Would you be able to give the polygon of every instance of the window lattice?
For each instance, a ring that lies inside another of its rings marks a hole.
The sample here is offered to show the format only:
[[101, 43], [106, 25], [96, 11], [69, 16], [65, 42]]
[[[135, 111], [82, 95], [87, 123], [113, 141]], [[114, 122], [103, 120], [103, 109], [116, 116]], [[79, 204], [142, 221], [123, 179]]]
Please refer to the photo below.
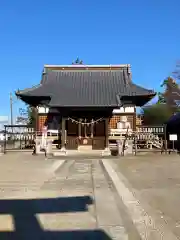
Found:
[[38, 131], [42, 131], [42, 129], [45, 124], [47, 117], [48, 116], [39, 116], [38, 124], [39, 122], [38, 127]]
[[[109, 129], [116, 129], [117, 128], [117, 124], [121, 119], [122, 114], [121, 116], [114, 115], [116, 116], [112, 116], [111, 120], [110, 118]], [[133, 123], [133, 118], [134, 116], [133, 115], [129, 115], [128, 117], [127, 115], [127, 120], [130, 124], [132, 129], [134, 128]]]
[[110, 118], [109, 128], [112, 129], [116, 129], [117, 127], [117, 122], [121, 121], [120, 120], [120, 116], [112, 116], [111, 120]]

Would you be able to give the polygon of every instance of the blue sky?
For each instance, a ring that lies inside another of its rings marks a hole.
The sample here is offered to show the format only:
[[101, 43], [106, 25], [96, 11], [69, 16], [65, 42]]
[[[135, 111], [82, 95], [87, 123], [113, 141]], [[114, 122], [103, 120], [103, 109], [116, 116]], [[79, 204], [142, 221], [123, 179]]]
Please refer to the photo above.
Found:
[[[159, 90], [160, 83], [174, 70], [176, 61], [180, 59], [180, 38], [179, 17], [180, 1], [176, 0], [167, 1], [161, 0], [131, 0], [127, 1], [115, 0], [90, 0], [92, 1], [76, 0], [33, 0], [29, 1], [19, 0], [0, 0], [0, 81], [1, 85], [0, 90], [0, 115], [9, 115], [9, 92], [28, 87], [39, 83], [43, 66], [45, 64], [71, 64], [72, 60], [79, 56], [87, 64], [119, 64], [128, 63], [132, 64], [133, 81], [148, 88]], [[14, 111], [16, 115], [21, 104], [15, 101], [14, 106]]]

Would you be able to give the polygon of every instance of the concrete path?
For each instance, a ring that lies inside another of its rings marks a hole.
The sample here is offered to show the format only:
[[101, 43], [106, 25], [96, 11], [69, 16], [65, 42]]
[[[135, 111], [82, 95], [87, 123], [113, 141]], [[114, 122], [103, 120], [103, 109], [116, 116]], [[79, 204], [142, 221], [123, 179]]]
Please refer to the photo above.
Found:
[[[117, 200], [109, 184], [100, 160], [91, 160], [85, 159], [83, 160], [68, 160], [64, 165], [64, 166], [57, 171], [55, 176], [44, 184], [41, 189], [42, 193], [48, 192], [48, 194], [58, 194], [58, 198], [67, 198], [68, 195], [69, 199], [77, 198], [77, 201], [72, 200], [72, 205], [77, 205], [80, 209], [81, 199], [82, 197], [87, 199], [86, 210], [82, 211], [69, 212], [67, 213], [52, 215], [50, 220], [47, 215], [44, 215], [38, 219], [46, 229], [55, 230], [67, 230], [71, 229], [75, 230], [80, 229], [85, 231], [90, 230], [93, 232], [98, 229], [98, 235], [92, 236], [96, 239], [121, 239], [123, 240], [128, 239], [128, 235], [124, 226], [116, 201]], [[88, 231], [86, 236], [90, 237]]]
[[29, 154], [23, 154], [15, 153], [0, 157], [0, 239], [64, 239], [62, 240], [71, 239], [116, 239], [120, 240], [159, 239], [177, 239], [169, 230], [159, 231], [159, 225], [154, 224], [154, 218], [147, 214], [144, 215], [144, 210], [126, 183], [116, 163], [110, 159], [81, 159], [55, 160], [51, 159], [45, 160], [43, 156], [33, 156]]

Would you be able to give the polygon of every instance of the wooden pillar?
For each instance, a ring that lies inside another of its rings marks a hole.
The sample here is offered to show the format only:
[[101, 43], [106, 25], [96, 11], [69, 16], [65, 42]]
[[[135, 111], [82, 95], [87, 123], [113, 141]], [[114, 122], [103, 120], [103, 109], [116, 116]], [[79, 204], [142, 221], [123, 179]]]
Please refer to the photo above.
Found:
[[85, 138], [87, 138], [87, 126], [86, 122], [87, 122], [85, 118], [84, 131]]
[[39, 130], [39, 118], [38, 107], [35, 107], [33, 108], [35, 121], [34, 124], [33, 128], [34, 126], [34, 133], [35, 131], [36, 135]]
[[63, 116], [62, 118], [62, 122], [61, 135], [61, 149], [65, 149], [65, 122], [66, 120]]
[[78, 137], [81, 138], [81, 121], [83, 120], [79, 119], [78, 128]]
[[105, 118], [105, 148], [108, 148], [109, 146], [109, 118]]
[[91, 138], [93, 138], [94, 127], [94, 123], [92, 118], [91, 125]]
[[34, 107], [35, 118], [34, 129], [34, 134], [35, 144], [33, 154], [39, 154], [40, 152], [40, 142], [42, 141], [39, 141], [37, 136], [39, 135], [39, 130], [40, 132], [39, 125], [40, 125], [39, 122], [39, 117], [40, 119], [39, 114], [39, 109], [37, 105], [36, 107]]
[[133, 121], [133, 125], [132, 130], [135, 131], [136, 131], [136, 107], [134, 107]]

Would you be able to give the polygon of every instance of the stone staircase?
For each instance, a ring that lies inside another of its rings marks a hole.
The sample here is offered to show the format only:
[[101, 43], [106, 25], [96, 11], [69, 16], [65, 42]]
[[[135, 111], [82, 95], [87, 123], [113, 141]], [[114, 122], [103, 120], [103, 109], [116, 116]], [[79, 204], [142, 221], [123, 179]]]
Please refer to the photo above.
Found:
[[155, 140], [153, 141], [152, 142], [152, 146], [156, 148], [161, 149], [162, 147], [162, 143], [160, 141], [156, 140]]

